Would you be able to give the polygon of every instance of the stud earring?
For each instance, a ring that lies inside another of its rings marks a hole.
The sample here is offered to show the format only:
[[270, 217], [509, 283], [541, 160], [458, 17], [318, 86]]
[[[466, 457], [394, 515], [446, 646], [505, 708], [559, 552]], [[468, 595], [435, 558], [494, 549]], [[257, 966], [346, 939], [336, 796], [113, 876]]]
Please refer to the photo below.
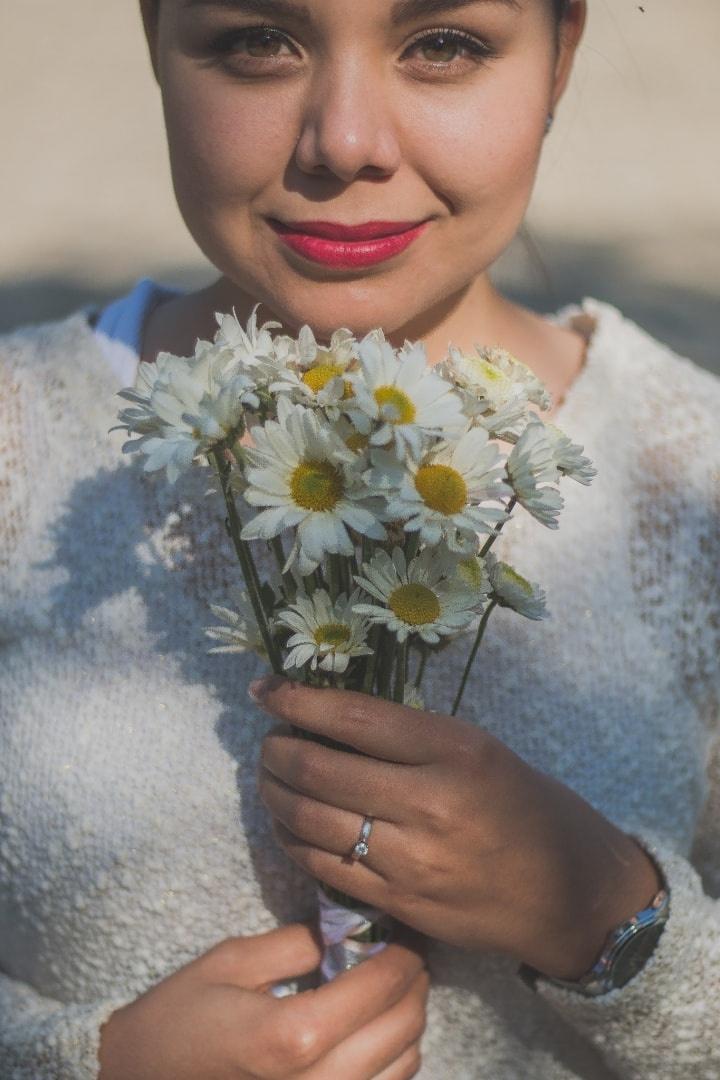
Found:
[[554, 114], [552, 111], [547, 114], [545, 126], [545, 133], [548, 134], [552, 127], [554, 120]]

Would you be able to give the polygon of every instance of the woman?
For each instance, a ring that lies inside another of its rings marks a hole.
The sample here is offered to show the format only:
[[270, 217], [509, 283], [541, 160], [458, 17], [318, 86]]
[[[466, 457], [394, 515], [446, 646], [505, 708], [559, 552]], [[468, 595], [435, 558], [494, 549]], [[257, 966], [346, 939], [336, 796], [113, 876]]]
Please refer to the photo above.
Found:
[[[208, 290], [177, 295], [146, 281], [105, 311], [19, 331], [3, 340], [3, 618], [0, 1050], [3, 1077], [139, 1080], [490, 1078], [720, 1077], [718, 949], [720, 858], [712, 816], [717, 783], [718, 595], [716, 381], [596, 300], [543, 319], [496, 292], [487, 272], [517, 231], [530, 196], [541, 147], [568, 77], [585, 18], [585, 0], [304, 0], [140, 0], [151, 56], [163, 97], [176, 195], [187, 226], [221, 276]], [[497, 613], [466, 689], [461, 718], [448, 716], [447, 687], [457, 687], [466, 649], [453, 643], [426, 677], [427, 711], [280, 680], [243, 692], [263, 668], [257, 658], [207, 658], [199, 634], [208, 600], [224, 598], [238, 575], [221, 528], [204, 531], [190, 508], [207, 485], [201, 470], [188, 476], [185, 495], [127, 467], [105, 435], [115, 413], [114, 392], [162, 348], [183, 355], [214, 332], [214, 312], [235, 309], [243, 322], [256, 300], [290, 332], [310, 321], [319, 340], [344, 325], [358, 334], [382, 325], [393, 342], [423, 338], [435, 359], [448, 345], [500, 342], [545, 380], [563, 428], [585, 444], [600, 473], [591, 491], [567, 492], [562, 529], [553, 537], [531, 521], [510, 524], [505, 549], [528, 575], [546, 583], [556, 618], [541, 628]], [[327, 986], [312, 989], [319, 957], [310, 874], [389, 911], [410, 929], [405, 937]], [[365, 758], [287, 736], [290, 722], [359, 747]], [[345, 860], [366, 814], [374, 821], [365, 858]], [[634, 928], [625, 954], [613, 949], [611, 932], [639, 916]], [[293, 977], [300, 992], [279, 1000], [266, 990]]]

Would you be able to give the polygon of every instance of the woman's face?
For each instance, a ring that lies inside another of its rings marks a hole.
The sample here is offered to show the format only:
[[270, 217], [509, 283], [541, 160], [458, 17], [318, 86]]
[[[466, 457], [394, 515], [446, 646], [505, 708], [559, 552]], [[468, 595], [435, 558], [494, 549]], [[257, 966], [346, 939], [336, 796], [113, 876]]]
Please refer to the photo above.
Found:
[[[254, 300], [260, 300], [290, 328], [309, 321], [321, 337], [342, 324], [361, 334], [380, 324], [390, 331], [452, 303], [507, 247], [523, 217], [530, 196], [545, 131], [546, 116], [562, 90], [574, 45], [558, 46], [551, 0], [159, 0], [142, 0], [154, 63], [162, 90], [174, 184], [181, 213], [200, 248], [225, 277]], [[283, 225], [300, 222], [314, 232], [318, 221], [349, 226], [382, 221], [397, 233], [411, 224], [426, 223], [402, 251], [391, 240], [343, 259], [337, 244], [299, 240], [293, 247]]]

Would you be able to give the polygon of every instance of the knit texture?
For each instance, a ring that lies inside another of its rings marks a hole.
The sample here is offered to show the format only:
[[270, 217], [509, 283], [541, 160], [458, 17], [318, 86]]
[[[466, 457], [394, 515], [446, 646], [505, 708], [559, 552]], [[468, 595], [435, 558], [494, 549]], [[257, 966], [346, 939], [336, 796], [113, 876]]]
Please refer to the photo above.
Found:
[[[275, 721], [247, 699], [246, 684], [265, 669], [257, 656], [207, 655], [208, 602], [226, 602], [240, 575], [220, 519], [206, 498], [207, 470], [194, 469], [173, 487], [120, 454], [123, 433], [108, 434], [118, 408], [117, 383], [82, 312], [61, 321], [22, 329], [0, 339], [0, 1071], [3, 1080], [93, 1080], [101, 1025], [117, 1008], [226, 937], [258, 933], [314, 913], [313, 887], [276, 841], [255, 778], [262, 737]], [[432, 978], [421, 1080], [611, 1080], [719, 1080], [720, 1072], [720, 753], [718, 735], [720, 568], [720, 381], [655, 341], [611, 306], [588, 299], [557, 317], [596, 323], [585, 364], [556, 420], [591, 456], [599, 472], [590, 490], [565, 481], [566, 506], [557, 533], [518, 513], [498, 547], [524, 575], [545, 585], [553, 618], [536, 624], [504, 610], [495, 611], [463, 697], [462, 715], [495, 734], [528, 761], [566, 783], [653, 853], [672, 888], [671, 916], [650, 961], [626, 987], [590, 1001], [539, 980], [536, 994], [521, 982], [513, 959], [431, 943], [428, 961]], [[426, 706], [448, 712], [470, 645], [461, 639], [427, 664]]]

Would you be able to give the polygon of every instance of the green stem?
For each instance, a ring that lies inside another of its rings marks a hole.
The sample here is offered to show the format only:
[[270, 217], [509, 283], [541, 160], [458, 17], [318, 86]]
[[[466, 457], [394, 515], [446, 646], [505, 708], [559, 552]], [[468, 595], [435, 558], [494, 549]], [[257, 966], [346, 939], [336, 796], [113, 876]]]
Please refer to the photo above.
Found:
[[460, 686], [455, 699], [450, 715], [455, 715], [464, 691], [469, 673], [471, 667], [485, 631], [489, 617], [492, 611], [497, 605], [497, 601], [490, 601], [481, 619], [473, 646], [464, 670]]
[[286, 558], [281, 538], [279, 535], [272, 538], [270, 544], [276, 559], [278, 567], [282, 577], [283, 587], [286, 599], [291, 603], [296, 599], [296, 586], [295, 579], [289, 570], [283, 574], [283, 567], [285, 564]]
[[481, 558], [484, 558], [500, 535], [502, 530], [509, 519], [512, 511], [517, 502], [517, 497], [513, 495], [505, 508], [506, 517], [496, 524], [495, 528], [482, 548], [479, 554]]
[[406, 672], [408, 641], [407, 636], [402, 643], [398, 643], [396, 648], [395, 667], [395, 679], [393, 697], [394, 702], [403, 703]]
[[370, 562], [375, 549], [375, 544], [373, 540], [365, 535], [361, 536], [361, 562]]
[[285, 562], [285, 556], [281, 538], [278, 534], [270, 540], [269, 543], [275, 557], [278, 568], [281, 572]]
[[329, 554], [327, 558], [327, 563], [328, 589], [331, 601], [334, 605], [340, 590], [340, 575], [339, 556], [336, 554]]
[[353, 590], [354, 584], [352, 580], [352, 563], [354, 563], [354, 555], [352, 556], [341, 556], [340, 558], [342, 591], [346, 594], [347, 599]]
[[366, 662], [365, 670], [362, 685], [362, 692], [372, 694], [377, 663], [381, 627], [375, 625], [370, 630], [368, 636], [368, 644], [373, 650], [371, 654], [365, 658]]
[[420, 687], [429, 651], [427, 644], [423, 641], [420, 645], [420, 659], [417, 671], [415, 676], [414, 685], [417, 690]]
[[410, 533], [405, 548], [406, 563], [409, 564], [412, 559], [416, 556], [419, 547], [420, 533], [418, 529]]
[[[351, 940], [359, 942], [374, 942], [385, 941], [389, 939], [389, 933], [387, 921], [383, 923], [373, 922], [367, 929], [348, 935]], [[353, 910], [364, 903], [350, 894], [343, 892], [316, 878], [316, 880], [329, 899]], [[322, 737], [291, 724], [291, 729], [295, 735], [301, 738], [309, 739], [334, 748], [338, 745], [330, 739], [326, 740]], [[343, 745], [343, 751], [353, 753], [362, 753], [349, 746]]]
[[377, 687], [377, 695], [390, 701], [390, 686], [393, 668], [394, 646], [394, 636], [382, 626], [378, 646], [378, 664]]
[[230, 486], [231, 466], [224, 458], [221, 450], [214, 450], [213, 455], [217, 469], [226, 506], [228, 530], [234, 545], [245, 581], [255, 616], [272, 669], [277, 674], [282, 674], [282, 662], [275, 642], [270, 631], [260, 593], [260, 584], [248, 544], [240, 536], [242, 525]]

